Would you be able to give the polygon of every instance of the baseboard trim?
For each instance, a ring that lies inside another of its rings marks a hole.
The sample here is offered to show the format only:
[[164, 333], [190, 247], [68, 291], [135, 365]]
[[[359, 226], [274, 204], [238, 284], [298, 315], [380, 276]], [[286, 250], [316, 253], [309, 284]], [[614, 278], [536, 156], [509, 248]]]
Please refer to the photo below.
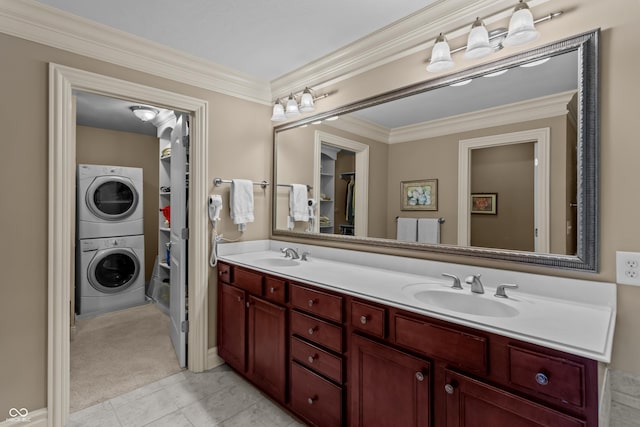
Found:
[[46, 427], [48, 420], [48, 413], [47, 408], [43, 408], [30, 412], [24, 418], [18, 417], [12, 417], [8, 418], [4, 421], [0, 422], [0, 427], [7, 427], [11, 426], [14, 427], [18, 426], [41, 427]]
[[207, 354], [207, 365], [206, 369], [208, 370], [216, 367], [221, 365], [225, 363], [225, 361], [219, 356], [217, 351], [217, 347], [212, 347], [214, 348], [209, 348]]
[[610, 370], [608, 366], [599, 365], [600, 375], [599, 405], [599, 427], [609, 427], [610, 423], [612, 399], [611, 388]]

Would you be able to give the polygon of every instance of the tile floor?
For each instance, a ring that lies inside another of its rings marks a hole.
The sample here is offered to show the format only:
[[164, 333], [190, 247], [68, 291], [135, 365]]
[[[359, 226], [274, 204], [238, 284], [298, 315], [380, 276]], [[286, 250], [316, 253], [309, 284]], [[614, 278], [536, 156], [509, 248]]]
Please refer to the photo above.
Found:
[[165, 427], [188, 427], [211, 426], [234, 427], [248, 426], [267, 427], [300, 427], [305, 426], [278, 407], [251, 385], [224, 364], [207, 372], [196, 374], [186, 371], [173, 375], [112, 399], [71, 414], [67, 427]]

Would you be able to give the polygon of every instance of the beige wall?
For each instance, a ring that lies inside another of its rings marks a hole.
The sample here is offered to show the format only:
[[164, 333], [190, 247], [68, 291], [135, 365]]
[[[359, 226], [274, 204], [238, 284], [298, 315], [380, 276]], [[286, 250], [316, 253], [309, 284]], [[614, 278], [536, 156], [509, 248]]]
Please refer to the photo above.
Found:
[[[534, 238], [534, 142], [502, 146], [474, 149], [471, 156], [470, 193], [496, 193], [496, 214], [471, 214], [470, 222], [471, 226], [470, 241], [471, 246], [531, 251], [535, 251]], [[564, 222], [564, 214], [560, 219]]]
[[155, 260], [158, 250], [158, 212], [159, 186], [158, 182], [159, 170], [159, 139], [153, 136], [82, 126], [76, 126], [76, 164], [101, 164], [143, 168], [143, 195], [145, 250], [145, 282], [150, 280]]
[[[269, 107], [123, 68], [8, 36], [0, 33], [0, 50], [5, 58], [0, 65], [0, 114], [3, 126], [3, 153], [0, 157], [0, 176], [4, 184], [2, 192], [4, 201], [0, 210], [0, 223], [4, 224], [4, 241], [1, 254], [3, 273], [0, 290], [0, 414], [7, 414], [10, 407], [25, 407], [31, 410], [46, 407], [47, 379], [47, 255], [48, 155], [48, 63], [53, 62], [207, 100], [209, 104], [209, 146], [208, 179], [218, 176], [228, 179], [238, 177], [256, 180], [270, 179], [271, 173], [271, 131]], [[264, 191], [256, 187], [256, 221], [248, 226], [242, 240], [267, 238], [269, 234], [270, 188]], [[212, 192], [223, 194], [225, 206], [218, 231], [230, 238], [240, 237], [228, 217], [228, 186], [215, 188], [209, 183]], [[215, 346], [215, 275], [211, 273], [209, 299], [212, 308], [209, 321], [209, 343]]]

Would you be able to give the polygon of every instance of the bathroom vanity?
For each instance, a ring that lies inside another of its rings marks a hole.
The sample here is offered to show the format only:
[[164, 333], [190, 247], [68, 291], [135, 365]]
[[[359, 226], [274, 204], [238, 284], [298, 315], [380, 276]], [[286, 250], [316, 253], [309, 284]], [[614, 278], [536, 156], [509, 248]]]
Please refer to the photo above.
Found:
[[[507, 289], [508, 299], [493, 297], [500, 271], [319, 247], [303, 247], [312, 254], [307, 262], [284, 257], [278, 250], [286, 242], [255, 242], [230, 246], [218, 266], [218, 353], [229, 365], [272, 398], [311, 425], [324, 426], [516, 426], [598, 426], [599, 368], [609, 361], [615, 316], [615, 285], [503, 272], [521, 282], [518, 290]], [[486, 276], [485, 295], [472, 294], [467, 285], [461, 290], [451, 289], [452, 281], [432, 272], [443, 268], [442, 273], [465, 275], [478, 269]], [[580, 282], [591, 297], [577, 296], [573, 301], [563, 298], [572, 292], [571, 284], [557, 283], [561, 290], [554, 295], [540, 295], [554, 286], [547, 281]], [[415, 274], [426, 266], [427, 274]]]

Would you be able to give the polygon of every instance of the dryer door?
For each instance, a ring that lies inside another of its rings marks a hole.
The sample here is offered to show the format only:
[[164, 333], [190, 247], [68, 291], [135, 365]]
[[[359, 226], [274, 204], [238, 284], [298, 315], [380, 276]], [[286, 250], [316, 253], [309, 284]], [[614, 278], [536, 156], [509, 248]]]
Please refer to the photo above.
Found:
[[139, 202], [139, 196], [131, 180], [125, 177], [113, 176], [101, 176], [95, 178], [87, 190], [86, 195], [86, 202], [91, 212], [99, 218], [104, 220], [113, 221], [121, 220], [131, 215], [135, 210]]
[[109, 294], [120, 292], [130, 287], [136, 280], [140, 272], [140, 263], [137, 256], [131, 249], [119, 248], [112, 248], [98, 251], [89, 264], [87, 273], [89, 283], [98, 291]]

